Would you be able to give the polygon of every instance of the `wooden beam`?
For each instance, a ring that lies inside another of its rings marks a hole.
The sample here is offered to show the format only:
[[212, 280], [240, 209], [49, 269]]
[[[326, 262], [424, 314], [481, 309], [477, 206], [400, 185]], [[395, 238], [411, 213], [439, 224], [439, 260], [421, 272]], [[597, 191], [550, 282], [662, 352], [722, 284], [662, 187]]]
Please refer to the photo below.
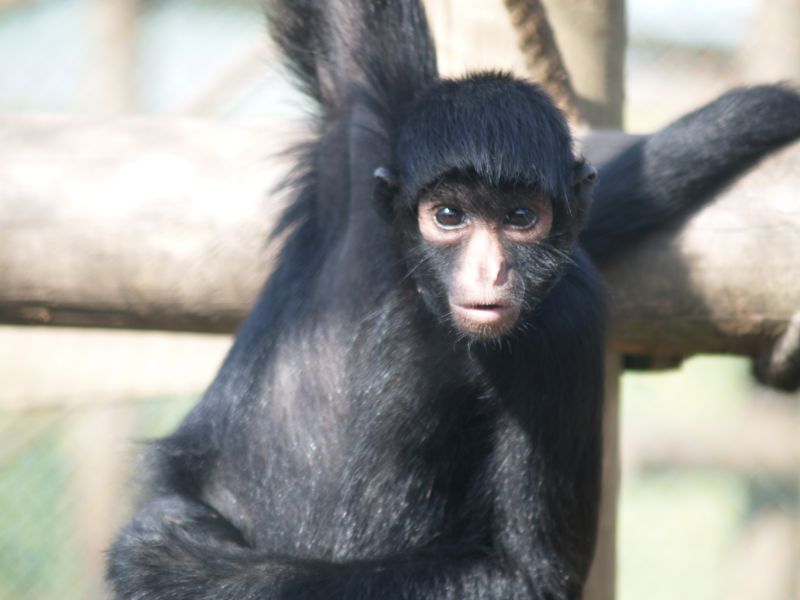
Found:
[[620, 455], [620, 377], [622, 371], [622, 361], [620, 355], [608, 351], [605, 360], [605, 379], [603, 425], [602, 493], [599, 514], [598, 537], [593, 561], [583, 595], [585, 600], [603, 600], [616, 598], [617, 543], [617, 512], [621, 472]]
[[0, 0], [0, 10], [17, 7], [17, 6], [21, 6], [29, 4], [32, 4], [38, 0]]
[[136, 50], [140, 7], [139, 0], [92, 0], [89, 7], [86, 38], [91, 50], [88, 54], [88, 78], [86, 82], [86, 100], [93, 113], [106, 115], [130, 113], [134, 111], [137, 103], [136, 68]]
[[625, 353], [658, 356], [687, 356], [697, 352], [735, 353], [749, 355], [762, 351], [766, 343], [782, 331], [800, 306], [800, 196], [800, 142], [772, 154], [716, 196], [714, 201], [694, 214], [654, 233], [605, 270], [613, 297], [612, 338], [616, 348]]
[[622, 453], [624, 471], [628, 473], [641, 470], [696, 469], [724, 470], [739, 476], [785, 482], [797, 482], [797, 470], [800, 463], [800, 437], [798, 433], [798, 411], [792, 406], [769, 402], [757, 402], [751, 404], [741, 415], [714, 423], [713, 428], [706, 422], [672, 424], [633, 418], [626, 421], [622, 434], [624, 445]]
[[542, 0], [545, 7], [560, 50], [579, 101], [581, 113], [591, 127], [604, 128], [621, 128], [623, 115], [625, 50], [627, 38], [625, 0]]
[[188, 121], [112, 120], [86, 121], [44, 117], [0, 121], [0, 305], [0, 322], [219, 332], [231, 332], [248, 309], [269, 268], [267, 237], [280, 205], [270, 197], [269, 191], [277, 182], [276, 154], [281, 130], [272, 126], [246, 128]]
[[[299, 129], [271, 123], [243, 127], [196, 121], [27, 117], [0, 119], [0, 305], [0, 322], [216, 332], [231, 332], [248, 309], [270, 267], [274, 244], [268, 244], [268, 233], [281, 206], [280, 194], [269, 194], [286, 166], [277, 156]], [[771, 155], [686, 222], [655, 233], [606, 271], [614, 300], [612, 350], [661, 356], [679, 356], [702, 352], [756, 353], [783, 328], [800, 305], [800, 205], [800, 143]]]

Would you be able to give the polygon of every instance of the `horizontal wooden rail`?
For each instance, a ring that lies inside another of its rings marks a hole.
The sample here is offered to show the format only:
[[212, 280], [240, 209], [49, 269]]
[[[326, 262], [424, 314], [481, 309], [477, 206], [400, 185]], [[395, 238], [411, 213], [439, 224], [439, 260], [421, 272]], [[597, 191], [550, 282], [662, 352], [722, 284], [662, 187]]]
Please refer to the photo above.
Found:
[[[271, 193], [286, 167], [279, 153], [300, 130], [283, 124], [227, 125], [198, 121], [131, 119], [106, 120], [51, 117], [0, 118], [0, 322], [216, 332], [231, 332], [248, 309], [269, 269], [276, 245], [267, 236], [281, 206], [280, 193]], [[757, 353], [782, 331], [800, 303], [800, 143], [772, 154], [690, 218], [653, 234], [605, 271], [613, 297], [612, 348], [627, 353], [669, 357], [704, 352]]]

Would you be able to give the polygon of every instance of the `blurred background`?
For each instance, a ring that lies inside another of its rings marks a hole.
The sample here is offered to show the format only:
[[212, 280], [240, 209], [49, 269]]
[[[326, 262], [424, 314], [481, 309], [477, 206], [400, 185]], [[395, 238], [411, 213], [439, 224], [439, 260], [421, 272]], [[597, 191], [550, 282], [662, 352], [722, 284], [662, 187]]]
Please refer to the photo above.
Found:
[[[136, 493], [136, 457], [143, 441], [168, 433], [209, 383], [231, 340], [224, 336], [0, 326], [0, 599], [103, 599], [103, 550], [130, 512]], [[673, 372], [626, 373], [622, 385], [622, 482], [619, 532], [618, 597], [624, 600], [800, 600], [800, 467], [795, 450], [800, 439], [799, 395], [779, 394], [756, 386], [749, 375], [749, 361], [740, 358], [695, 357]], [[267, 46], [259, 0], [0, 0], [0, 118], [22, 113], [188, 117], [261, 124], [302, 118], [308, 106], [293, 93]], [[800, 82], [800, 0], [628, 0], [625, 130], [649, 132], [735, 85], [781, 79]], [[459, 2], [459, 13], [472, 13], [482, 35], [490, 36], [509, 15], [478, 0]], [[445, 31], [453, 3], [429, 1], [436, 32]], [[446, 44], [440, 62], [449, 73], [462, 70], [457, 41]], [[485, 65], [508, 66], [489, 55]]]

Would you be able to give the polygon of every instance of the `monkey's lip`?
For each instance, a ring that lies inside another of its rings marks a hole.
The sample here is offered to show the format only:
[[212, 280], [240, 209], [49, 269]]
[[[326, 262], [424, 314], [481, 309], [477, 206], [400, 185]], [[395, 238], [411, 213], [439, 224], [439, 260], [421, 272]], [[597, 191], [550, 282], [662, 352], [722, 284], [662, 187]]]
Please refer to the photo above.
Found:
[[486, 324], [492, 324], [507, 319], [515, 310], [514, 306], [498, 303], [451, 303], [451, 308], [454, 314], [467, 319], [475, 323]]

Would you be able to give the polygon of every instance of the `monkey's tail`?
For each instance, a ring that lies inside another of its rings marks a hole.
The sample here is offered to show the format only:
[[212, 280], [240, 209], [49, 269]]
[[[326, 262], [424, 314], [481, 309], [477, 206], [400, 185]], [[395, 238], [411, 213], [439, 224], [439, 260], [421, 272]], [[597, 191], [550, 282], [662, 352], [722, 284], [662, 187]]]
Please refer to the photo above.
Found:
[[417, 0], [266, 0], [266, 11], [271, 37], [280, 50], [289, 69], [295, 76], [301, 89], [323, 109], [325, 118], [335, 117], [351, 100], [354, 85], [366, 87], [372, 91], [398, 93], [417, 90], [437, 75], [435, 50], [421, 3]]
[[786, 84], [734, 89], [707, 105], [683, 117], [655, 134], [642, 138], [602, 168], [588, 224], [580, 239], [593, 259], [602, 261], [628, 245], [643, 233], [688, 208], [704, 201], [735, 176], [772, 150], [800, 137], [800, 95]]

